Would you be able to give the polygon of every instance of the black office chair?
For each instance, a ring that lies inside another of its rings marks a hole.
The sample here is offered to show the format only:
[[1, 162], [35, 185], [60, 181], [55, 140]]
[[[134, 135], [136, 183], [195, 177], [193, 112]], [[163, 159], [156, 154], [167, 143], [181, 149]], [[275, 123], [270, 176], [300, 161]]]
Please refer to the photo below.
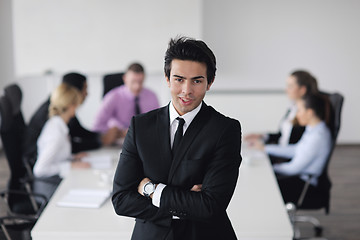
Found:
[[118, 87], [124, 84], [123, 79], [123, 77], [124, 73], [117, 73], [113, 74], [108, 74], [104, 76], [103, 81], [103, 98], [106, 94], [106, 93], [113, 89], [113, 88]]
[[329, 177], [328, 172], [328, 168], [332, 154], [335, 148], [338, 134], [340, 129], [341, 119], [341, 114], [344, 98], [341, 94], [337, 93], [330, 94], [323, 92], [321, 94], [328, 98], [331, 106], [330, 121], [330, 128], [332, 135], [332, 143], [331, 150], [327, 159], [326, 164], [324, 168], [322, 173], [318, 179], [318, 184], [316, 188], [309, 188], [310, 183], [313, 176], [309, 175], [308, 181], [306, 183], [296, 204], [290, 203], [287, 204], [287, 207], [290, 213], [290, 218], [294, 226], [294, 239], [300, 239], [300, 233], [297, 227], [296, 228], [296, 223], [301, 222], [305, 222], [313, 224], [315, 232], [315, 236], [320, 237], [322, 234], [323, 228], [320, 223], [315, 217], [309, 216], [300, 216], [296, 215], [296, 210], [315, 210], [324, 209], [326, 214], [328, 214], [330, 209], [330, 192], [332, 184]]
[[22, 97], [21, 89], [16, 84], [12, 84], [4, 89], [5, 95], [0, 98], [1, 127], [0, 128], [4, 152], [7, 159], [11, 174], [7, 190], [0, 192], [0, 201], [2, 201], [2, 206], [5, 206], [7, 214], [0, 217], [0, 225], [3, 233], [7, 239], [18, 239], [24, 232], [29, 235], [32, 227], [38, 218], [47, 203], [47, 199], [43, 195], [31, 193], [31, 187], [26, 187], [29, 183], [24, 180], [26, 177], [26, 171], [22, 161], [22, 154], [21, 147], [25, 125], [25, 123], [20, 108]]

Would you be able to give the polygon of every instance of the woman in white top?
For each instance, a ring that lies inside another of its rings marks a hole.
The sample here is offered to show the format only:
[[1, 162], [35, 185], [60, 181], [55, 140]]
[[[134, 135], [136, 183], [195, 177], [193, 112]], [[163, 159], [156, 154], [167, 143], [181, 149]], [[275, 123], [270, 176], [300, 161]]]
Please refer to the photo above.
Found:
[[273, 165], [274, 170], [278, 177], [279, 186], [285, 202], [292, 202], [296, 203], [300, 195], [305, 183], [308, 179], [308, 173], [313, 176], [310, 183], [310, 188], [316, 188], [318, 182], [318, 178], [321, 174], [325, 166], [332, 147], [332, 135], [326, 123], [329, 123], [330, 111], [329, 103], [324, 96], [319, 94], [315, 95], [309, 95], [298, 101], [297, 106], [298, 110], [296, 115], [300, 125], [307, 127], [300, 140], [295, 144], [290, 144], [286, 146], [272, 145], [266, 145], [265, 150], [268, 154], [291, 159], [289, 162], [281, 163]]
[[317, 83], [316, 79], [308, 72], [302, 70], [298, 70], [291, 73], [286, 82], [286, 92], [291, 102], [291, 105], [283, 118], [280, 123], [279, 131], [278, 133], [258, 134], [250, 134], [245, 136], [245, 140], [251, 144], [255, 141], [262, 140], [267, 144], [278, 144], [284, 146], [298, 142], [302, 135], [305, 129], [304, 127], [299, 125], [295, 120], [297, 110], [296, 101], [309, 94], [315, 94], [318, 92]]
[[36, 177], [51, 177], [55, 176], [64, 177], [70, 168], [70, 167], [81, 168], [86, 168], [90, 167], [89, 163], [78, 161], [70, 162], [73, 157], [71, 154], [71, 143], [69, 137], [69, 129], [67, 125], [71, 118], [75, 117], [75, 112], [81, 101], [81, 96], [79, 91], [75, 88], [65, 83], [62, 83], [55, 89], [50, 98], [49, 115], [49, 119], [42, 130], [37, 142], [38, 154], [37, 160], [34, 166], [33, 172]]

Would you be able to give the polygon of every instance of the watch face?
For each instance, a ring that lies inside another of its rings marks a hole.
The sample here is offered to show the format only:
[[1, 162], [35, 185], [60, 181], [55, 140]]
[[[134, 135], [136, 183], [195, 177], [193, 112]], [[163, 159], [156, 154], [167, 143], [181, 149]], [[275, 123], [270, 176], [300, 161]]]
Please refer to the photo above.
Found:
[[154, 190], [154, 187], [152, 183], [147, 183], [149, 184], [146, 184], [144, 188], [144, 192], [145, 192], [150, 195]]

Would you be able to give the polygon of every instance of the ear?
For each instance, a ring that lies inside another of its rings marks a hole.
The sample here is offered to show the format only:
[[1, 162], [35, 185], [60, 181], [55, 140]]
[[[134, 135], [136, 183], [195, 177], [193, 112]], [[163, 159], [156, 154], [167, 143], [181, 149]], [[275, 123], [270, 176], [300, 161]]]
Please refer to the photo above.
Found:
[[124, 84], [127, 82], [127, 73], [125, 72], [122, 77]]
[[211, 86], [212, 86], [213, 83], [215, 79], [215, 77], [212, 82], [209, 84], [207, 84], [207, 91], [209, 91]]
[[317, 117], [317, 116], [314, 110], [310, 108], [308, 109], [306, 109], [306, 110], [309, 116], [310, 114], [311, 118]]
[[170, 80], [165, 74], [165, 78], [167, 82], [169, 89], [170, 87]]
[[302, 97], [303, 96], [305, 95], [307, 90], [305, 86], [301, 86], [299, 90]]

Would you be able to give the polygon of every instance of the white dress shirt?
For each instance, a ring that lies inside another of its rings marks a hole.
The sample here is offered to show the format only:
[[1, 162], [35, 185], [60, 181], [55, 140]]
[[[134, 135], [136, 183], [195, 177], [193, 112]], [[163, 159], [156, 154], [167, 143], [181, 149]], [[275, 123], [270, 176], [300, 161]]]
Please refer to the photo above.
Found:
[[291, 134], [293, 126], [293, 120], [295, 119], [297, 111], [297, 108], [295, 104], [294, 104], [289, 108], [289, 112], [280, 123], [280, 129], [281, 135], [278, 142], [280, 146], [287, 146], [289, 143], [289, 141]]
[[71, 145], [69, 137], [69, 131], [68, 127], [64, 121], [60, 116], [53, 116], [46, 122], [42, 131], [37, 141], [37, 145], [38, 157], [33, 169], [35, 177], [50, 177], [56, 175], [60, 175], [60, 177], [64, 177], [70, 168], [71, 149]]
[[[170, 129], [170, 136], [171, 146], [172, 146], [174, 141], [175, 133], [177, 129], [179, 121], [175, 119], [178, 117], [184, 118], [185, 122], [183, 128], [183, 135], [184, 135], [188, 127], [191, 123], [200, 110], [202, 105], [201, 101], [200, 105], [190, 112], [187, 113], [181, 116], [178, 113], [171, 102], [170, 101], [169, 108]], [[166, 186], [165, 184], [159, 183], [155, 190], [154, 194], [153, 195], [152, 202], [154, 206], [160, 207], [160, 204], [161, 194], [163, 190]]]
[[291, 176], [300, 174], [302, 180], [306, 181], [307, 179], [306, 175], [301, 175], [302, 174], [311, 174], [315, 176], [310, 183], [313, 185], [317, 186], [317, 179], [320, 175], [326, 163], [326, 161], [331, 149], [331, 140], [332, 140], [330, 131], [324, 122], [321, 122], [314, 126], [307, 126], [304, 133], [298, 143], [294, 144], [290, 144], [287, 146], [282, 146], [271, 144], [265, 146], [265, 151], [269, 154], [279, 157], [287, 158], [291, 158], [290, 162], [275, 164], [273, 167], [275, 172], [285, 175]]

